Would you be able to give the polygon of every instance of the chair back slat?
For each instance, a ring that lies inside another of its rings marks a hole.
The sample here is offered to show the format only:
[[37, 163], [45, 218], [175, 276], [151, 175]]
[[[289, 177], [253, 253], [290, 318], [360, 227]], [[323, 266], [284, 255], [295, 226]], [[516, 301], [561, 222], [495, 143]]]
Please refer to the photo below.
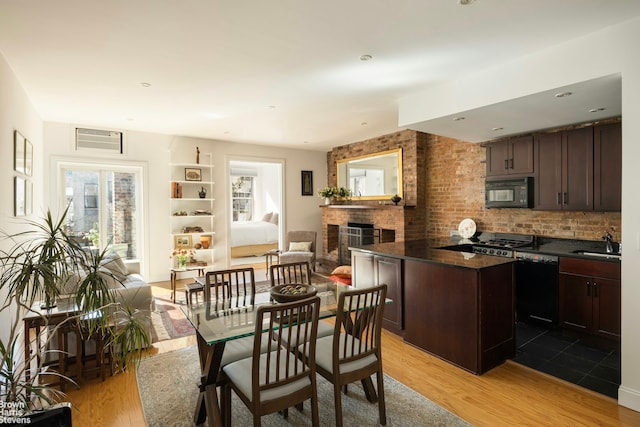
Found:
[[[319, 319], [320, 297], [313, 297], [307, 299], [288, 303], [260, 306], [257, 312], [252, 371], [252, 375], [254, 399], [258, 399], [261, 392], [290, 383], [311, 375], [315, 375], [315, 344], [317, 336], [317, 323]], [[308, 358], [305, 363], [299, 358], [297, 352], [291, 352], [290, 348], [298, 348], [302, 351], [313, 356]], [[268, 340], [267, 352], [261, 356], [260, 350], [263, 340]]]
[[205, 272], [206, 285], [204, 290], [205, 296], [205, 301], [209, 301], [214, 300], [220, 302], [225, 302], [225, 306], [231, 304], [231, 299], [237, 297], [235, 306], [244, 306], [252, 302], [255, 295], [255, 276], [253, 267], [242, 268], [212, 271]]
[[278, 264], [270, 266], [269, 276], [271, 282], [271, 286], [290, 284], [304, 284], [311, 285], [311, 271], [308, 261], [297, 262]]

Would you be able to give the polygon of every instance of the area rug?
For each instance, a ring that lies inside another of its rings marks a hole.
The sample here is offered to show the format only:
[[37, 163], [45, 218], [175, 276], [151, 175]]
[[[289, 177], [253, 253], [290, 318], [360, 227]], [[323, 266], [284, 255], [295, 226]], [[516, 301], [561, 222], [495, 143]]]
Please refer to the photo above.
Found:
[[[183, 349], [149, 357], [142, 360], [136, 372], [139, 391], [145, 418], [147, 425], [155, 427], [166, 426], [193, 426], [193, 417], [198, 394], [197, 384], [200, 377], [200, 370], [196, 346], [191, 346]], [[471, 425], [385, 374], [384, 382], [387, 419], [387, 426], [469, 426]], [[354, 384], [349, 387], [349, 393], [342, 396], [344, 426], [378, 426], [378, 405], [367, 402], [360, 384]], [[318, 375], [318, 386], [320, 425], [324, 426], [335, 425], [333, 386]], [[277, 414], [262, 417], [262, 425], [267, 427], [278, 426], [304, 426], [311, 425], [309, 403], [305, 401], [305, 410], [301, 413], [294, 409], [290, 410], [288, 420]], [[232, 392], [232, 426], [245, 426], [252, 425], [252, 416], [241, 401]]]
[[156, 298], [155, 301], [155, 310], [151, 312], [152, 327], [151, 334], [153, 343], [157, 342], [191, 335], [195, 334], [195, 330], [182, 311], [179, 305], [170, 303], [170, 302]]

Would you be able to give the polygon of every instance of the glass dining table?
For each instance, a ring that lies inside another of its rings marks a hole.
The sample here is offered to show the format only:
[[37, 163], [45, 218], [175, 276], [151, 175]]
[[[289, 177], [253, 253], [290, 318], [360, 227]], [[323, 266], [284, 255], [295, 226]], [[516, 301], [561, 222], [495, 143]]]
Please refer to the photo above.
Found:
[[[194, 423], [198, 425], [207, 421], [208, 426], [223, 426], [223, 418], [216, 390], [216, 383], [225, 346], [228, 341], [254, 335], [256, 327], [255, 320], [258, 306], [275, 303], [271, 298], [270, 293], [266, 292], [245, 296], [236, 297], [222, 301], [214, 301], [204, 302], [198, 305], [181, 306], [182, 310], [196, 330], [197, 343], [202, 374], [200, 378], [199, 393], [194, 416]], [[350, 286], [333, 283], [314, 285], [321, 300], [320, 311], [320, 319], [335, 317], [337, 312], [337, 303], [340, 293], [349, 290]], [[372, 382], [364, 387], [370, 388], [371, 399], [377, 399]], [[263, 331], [267, 331], [268, 325], [264, 324]], [[386, 299], [387, 304], [393, 301]]]

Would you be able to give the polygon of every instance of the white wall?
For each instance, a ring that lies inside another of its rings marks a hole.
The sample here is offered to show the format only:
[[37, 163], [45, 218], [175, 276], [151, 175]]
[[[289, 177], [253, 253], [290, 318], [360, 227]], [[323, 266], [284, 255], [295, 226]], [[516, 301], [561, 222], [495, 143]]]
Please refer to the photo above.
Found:
[[637, 185], [640, 180], [640, 169], [637, 164], [640, 159], [640, 103], [637, 98], [640, 93], [640, 59], [636, 44], [640, 37], [640, 18], [624, 23], [537, 53], [468, 75], [458, 80], [403, 98], [400, 103], [400, 125], [403, 126], [488, 105], [590, 79], [617, 73], [622, 74], [622, 126], [623, 148], [622, 177], [622, 241], [624, 245], [622, 260], [622, 382], [619, 392], [619, 403], [640, 412], [640, 327], [640, 270], [640, 206]]
[[[28, 219], [33, 219], [43, 212], [41, 200], [42, 196], [42, 162], [43, 154], [42, 131], [42, 121], [32, 105], [13, 72], [1, 54], [0, 57], [0, 183], [0, 232], [12, 234], [20, 231], [24, 228], [20, 223], [24, 218], [14, 218], [14, 190], [13, 185], [14, 175], [14, 149], [13, 136], [16, 129], [32, 143], [34, 156], [33, 189], [33, 214]], [[5, 343], [9, 334], [10, 320], [13, 314], [8, 310], [3, 310], [0, 314], [0, 337]], [[9, 247], [8, 242], [2, 241], [0, 245], [0, 250], [5, 250]], [[0, 293], [0, 301], [4, 302], [7, 294], [4, 289]]]
[[230, 187], [227, 168], [228, 160], [241, 158], [250, 161], [284, 161], [284, 187], [283, 198], [284, 212], [280, 213], [281, 230], [314, 230], [318, 232], [317, 250], [320, 254], [322, 249], [321, 233], [322, 229], [320, 199], [315, 196], [301, 196], [301, 170], [313, 170], [315, 189], [325, 185], [327, 170], [325, 152], [282, 148], [208, 140], [184, 137], [174, 137], [172, 151], [179, 147], [185, 158], [172, 160], [176, 162], [193, 162], [196, 145], [200, 148], [201, 153], [212, 153], [212, 162], [214, 166], [214, 210], [215, 220], [214, 255], [216, 268], [227, 268], [230, 264], [228, 253], [228, 228], [230, 212], [228, 191]]

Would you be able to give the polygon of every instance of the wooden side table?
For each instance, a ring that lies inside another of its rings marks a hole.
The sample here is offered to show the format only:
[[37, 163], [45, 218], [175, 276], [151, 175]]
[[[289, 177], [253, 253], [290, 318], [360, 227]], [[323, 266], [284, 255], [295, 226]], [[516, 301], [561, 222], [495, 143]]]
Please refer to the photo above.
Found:
[[205, 272], [205, 266], [188, 266], [184, 268], [170, 268], [171, 291], [172, 293], [172, 301], [175, 305], [176, 301], [176, 283], [178, 274], [196, 271], [199, 276], [204, 276]]
[[[279, 249], [273, 249], [264, 253], [263, 256], [265, 256], [266, 270], [266, 277], [269, 278], [269, 274], [270, 266], [274, 265], [279, 263], [279, 256], [281, 252]], [[275, 261], [274, 263], [274, 259], [275, 257]]]

